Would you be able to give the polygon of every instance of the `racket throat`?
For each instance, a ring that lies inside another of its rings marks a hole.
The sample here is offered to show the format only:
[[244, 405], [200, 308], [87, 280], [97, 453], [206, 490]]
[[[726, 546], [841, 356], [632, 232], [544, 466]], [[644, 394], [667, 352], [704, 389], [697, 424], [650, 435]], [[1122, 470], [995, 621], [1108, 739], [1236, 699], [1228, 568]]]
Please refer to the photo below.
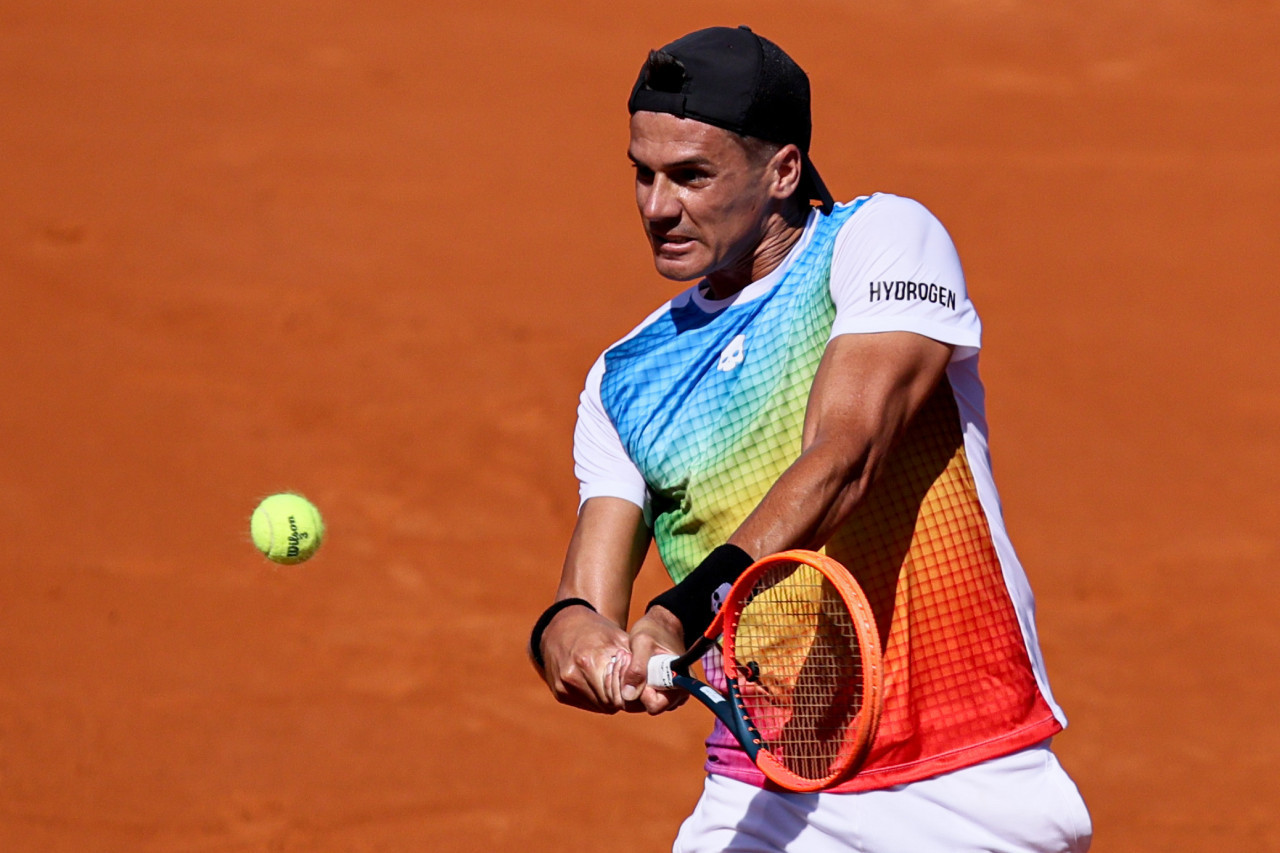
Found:
[[743, 701], [735, 678], [727, 678], [728, 701], [723, 715], [717, 711], [717, 715], [738, 741], [751, 761], [755, 763], [762, 745], [761, 736], [746, 714]]

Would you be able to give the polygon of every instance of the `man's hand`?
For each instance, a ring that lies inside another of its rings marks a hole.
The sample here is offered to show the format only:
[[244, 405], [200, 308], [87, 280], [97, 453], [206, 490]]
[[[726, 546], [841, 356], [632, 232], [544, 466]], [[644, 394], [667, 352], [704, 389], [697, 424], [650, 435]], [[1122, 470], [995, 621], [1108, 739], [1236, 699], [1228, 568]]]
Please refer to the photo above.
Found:
[[627, 710], [644, 710], [653, 716], [680, 706], [689, 697], [682, 691], [662, 691], [647, 685], [648, 659], [655, 654], [679, 654], [684, 650], [682, 626], [678, 619], [663, 606], [654, 606], [633, 625], [630, 636], [629, 664], [622, 675], [621, 697], [627, 704]]
[[571, 606], [555, 614], [543, 631], [540, 647], [544, 662], [543, 677], [559, 702], [590, 711], [611, 714], [623, 709], [621, 675], [630, 660], [628, 637], [624, 628], [628, 615], [632, 585], [649, 546], [650, 536], [641, 508], [630, 501], [609, 497], [587, 499], [580, 510], [556, 595], [557, 600], [580, 598], [592, 602], [599, 612], [583, 606]]
[[544, 678], [556, 699], [561, 703], [599, 713], [612, 714], [624, 708], [622, 675], [630, 660], [628, 634], [612, 621], [584, 606], [572, 606], [556, 614], [542, 634], [541, 649], [545, 665]]

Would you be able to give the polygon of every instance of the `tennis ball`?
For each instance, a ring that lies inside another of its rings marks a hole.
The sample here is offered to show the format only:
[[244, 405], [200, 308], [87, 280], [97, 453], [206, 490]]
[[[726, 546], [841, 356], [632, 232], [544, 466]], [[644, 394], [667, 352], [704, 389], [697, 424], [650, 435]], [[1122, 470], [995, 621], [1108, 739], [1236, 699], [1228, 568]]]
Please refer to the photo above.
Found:
[[251, 520], [251, 534], [256, 547], [272, 561], [283, 564], [296, 564], [309, 559], [319, 549], [324, 533], [324, 524], [318, 509], [300, 494], [282, 493], [268, 496], [254, 510]]

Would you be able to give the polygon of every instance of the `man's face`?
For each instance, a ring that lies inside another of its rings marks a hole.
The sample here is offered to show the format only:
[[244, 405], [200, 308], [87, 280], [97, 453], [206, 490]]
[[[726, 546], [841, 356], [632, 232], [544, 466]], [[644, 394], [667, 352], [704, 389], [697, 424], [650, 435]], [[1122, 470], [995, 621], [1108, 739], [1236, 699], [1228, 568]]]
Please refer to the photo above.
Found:
[[676, 281], [688, 281], [747, 264], [761, 239], [770, 196], [764, 163], [755, 162], [743, 145], [731, 132], [700, 122], [667, 114], [640, 111], [631, 116], [629, 156], [636, 167], [636, 200], [659, 274]]

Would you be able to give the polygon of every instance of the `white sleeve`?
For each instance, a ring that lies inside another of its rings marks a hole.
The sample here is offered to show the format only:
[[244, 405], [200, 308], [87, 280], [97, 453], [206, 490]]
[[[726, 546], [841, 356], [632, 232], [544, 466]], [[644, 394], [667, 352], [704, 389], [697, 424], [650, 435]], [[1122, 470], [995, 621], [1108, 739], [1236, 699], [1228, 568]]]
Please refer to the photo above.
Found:
[[601, 397], [601, 384], [604, 373], [604, 358], [602, 355], [590, 370], [579, 402], [577, 422], [574, 435], [574, 451], [575, 473], [579, 481], [580, 505], [589, 498], [607, 496], [625, 499], [641, 507], [648, 518], [648, 489], [642, 474], [625, 451], [615, 426], [605, 411]]
[[981, 321], [969, 299], [960, 262], [952, 240], [938, 219], [917, 201], [897, 196], [877, 193], [842, 226], [835, 243], [830, 290], [837, 310], [831, 337], [851, 333], [909, 331], [955, 346], [953, 362], [976, 354], [981, 346]]

